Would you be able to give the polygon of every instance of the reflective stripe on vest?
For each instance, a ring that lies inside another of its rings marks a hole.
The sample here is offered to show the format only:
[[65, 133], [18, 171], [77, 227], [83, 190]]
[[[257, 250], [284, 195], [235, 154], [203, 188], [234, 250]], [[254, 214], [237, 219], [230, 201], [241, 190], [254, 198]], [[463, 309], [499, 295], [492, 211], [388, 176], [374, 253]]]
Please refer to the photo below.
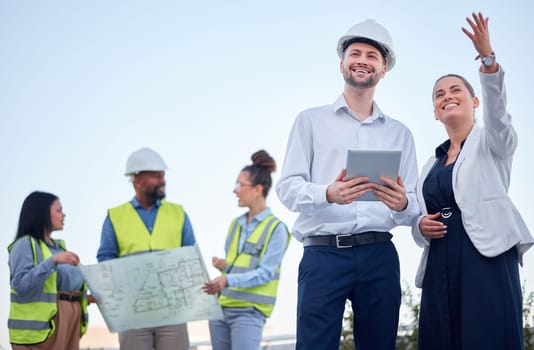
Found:
[[185, 213], [181, 206], [162, 200], [159, 206], [152, 233], [150, 233], [134, 208], [130, 202], [128, 202], [120, 206], [113, 208], [108, 211], [109, 218], [114, 229], [117, 240], [119, 250], [118, 255], [122, 257], [130, 254], [177, 248], [182, 246], [182, 232], [185, 219]]
[[[30, 330], [44, 330], [48, 331], [50, 328], [50, 323], [48, 322], [35, 321], [27, 320], [17, 320], [9, 319], [8, 322], [8, 328], [14, 328]], [[10, 337], [10, 342], [14, 343], [12, 339]]]
[[264, 295], [257, 294], [231, 288], [225, 288], [221, 294], [229, 298], [240, 299], [238, 300], [248, 301], [255, 304], [267, 304], [274, 305], [276, 300], [276, 296], [272, 297]]
[[[10, 342], [16, 344], [31, 344], [40, 343], [44, 341], [54, 333], [56, 326], [54, 320], [57, 310], [57, 272], [55, 271], [46, 279], [41, 292], [35, 295], [23, 296], [18, 295], [12, 287], [11, 292], [11, 298], [10, 313], [8, 324], [10, 338]], [[19, 239], [29, 239], [32, 249], [34, 266], [36, 266], [44, 260], [52, 256], [51, 252], [44, 242], [36, 239], [30, 236], [25, 236]], [[81, 332], [82, 335], [86, 332], [88, 324], [87, 299], [84, 297], [81, 302], [82, 309]], [[62, 250], [66, 251], [63, 240], [54, 240]], [[84, 283], [82, 290], [85, 297], [86, 284]], [[10, 251], [14, 243], [12, 243], [8, 249]]]
[[[250, 268], [246, 267], [248, 268], [235, 267], [234, 265], [231, 270], [232, 273], [244, 273], [250, 271]], [[279, 279], [280, 277], [280, 273], [277, 271], [276, 271], [273, 276], [273, 279]]]
[[[237, 273], [242, 273], [256, 269], [264, 255], [272, 235], [277, 225], [281, 223], [275, 216], [269, 215], [263, 220], [257, 226], [245, 243], [242, 252], [238, 253], [239, 238], [241, 231], [241, 227], [236, 220], [231, 224], [225, 245], [227, 252], [226, 261], [231, 262], [231, 266], [227, 267], [226, 272]], [[230, 287], [223, 290], [218, 298], [222, 307], [254, 307], [268, 317], [271, 315], [274, 307], [279, 280], [280, 272], [280, 266], [278, 266], [276, 273], [272, 280], [266, 284], [250, 288], [236, 288]], [[290, 236], [288, 232], [288, 241]]]
[[19, 296], [19, 295], [15, 293], [11, 293], [11, 302], [19, 303], [20, 304], [24, 304], [36, 302], [56, 302], [57, 297], [56, 293], [42, 293], [35, 295], [23, 296]]

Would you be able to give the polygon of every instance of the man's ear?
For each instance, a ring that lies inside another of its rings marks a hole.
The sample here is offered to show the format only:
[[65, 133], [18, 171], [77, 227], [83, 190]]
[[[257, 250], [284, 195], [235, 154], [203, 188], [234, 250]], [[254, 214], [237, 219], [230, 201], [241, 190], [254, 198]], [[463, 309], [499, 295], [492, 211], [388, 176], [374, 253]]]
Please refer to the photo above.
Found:
[[134, 188], [136, 188], [140, 185], [141, 181], [141, 177], [140, 174], [135, 174], [137, 175], [133, 175], [132, 184], [133, 182]]

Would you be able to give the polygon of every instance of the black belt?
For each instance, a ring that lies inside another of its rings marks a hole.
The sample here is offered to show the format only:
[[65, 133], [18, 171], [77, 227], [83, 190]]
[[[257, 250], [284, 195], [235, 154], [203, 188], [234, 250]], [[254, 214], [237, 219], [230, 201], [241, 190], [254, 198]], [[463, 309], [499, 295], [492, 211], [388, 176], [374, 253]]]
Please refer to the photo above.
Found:
[[316, 236], [308, 236], [303, 239], [303, 243], [304, 247], [309, 246], [333, 246], [339, 248], [344, 248], [353, 247], [372, 244], [385, 242], [391, 240], [392, 234], [388, 232], [378, 232], [370, 231], [372, 232], [367, 232], [352, 234], [353, 233], [345, 234]]
[[78, 296], [67, 294], [63, 294], [61, 293], [57, 295], [60, 300], [63, 300], [72, 302], [76, 302], [80, 301], [80, 296]]

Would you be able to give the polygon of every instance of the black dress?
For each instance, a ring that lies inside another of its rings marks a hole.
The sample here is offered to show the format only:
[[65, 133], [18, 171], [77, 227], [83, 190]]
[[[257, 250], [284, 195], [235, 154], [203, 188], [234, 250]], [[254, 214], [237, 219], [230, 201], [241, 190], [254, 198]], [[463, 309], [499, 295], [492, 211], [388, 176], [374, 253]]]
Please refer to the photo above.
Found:
[[464, 228], [460, 211], [455, 202], [452, 185], [452, 171], [455, 163], [445, 165], [450, 142], [447, 141], [435, 150], [438, 160], [423, 183], [423, 193], [428, 213], [432, 214], [441, 211], [440, 221], [447, 225], [447, 234], [443, 238], [431, 240], [427, 266], [423, 282], [419, 326], [419, 350], [462, 349], [466, 350], [477, 349], [513, 350], [523, 348], [522, 309], [522, 297], [519, 277], [517, 253], [515, 247], [493, 258], [484, 257], [479, 253], [470, 240]]

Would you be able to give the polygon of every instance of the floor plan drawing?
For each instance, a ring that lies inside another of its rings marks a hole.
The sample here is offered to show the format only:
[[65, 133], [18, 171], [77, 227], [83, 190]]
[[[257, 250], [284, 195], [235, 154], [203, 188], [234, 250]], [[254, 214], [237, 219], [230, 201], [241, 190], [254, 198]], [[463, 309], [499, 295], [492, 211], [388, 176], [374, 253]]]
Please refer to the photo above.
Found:
[[206, 268], [203, 262], [198, 246], [189, 246], [176, 249], [129, 256], [104, 262], [98, 264], [79, 267], [88, 284], [91, 294], [97, 299], [97, 304], [110, 331], [117, 332], [129, 329], [141, 328], [183, 323], [188, 321], [222, 319], [222, 311], [215, 296], [206, 294], [202, 291], [202, 287], [209, 279]]

